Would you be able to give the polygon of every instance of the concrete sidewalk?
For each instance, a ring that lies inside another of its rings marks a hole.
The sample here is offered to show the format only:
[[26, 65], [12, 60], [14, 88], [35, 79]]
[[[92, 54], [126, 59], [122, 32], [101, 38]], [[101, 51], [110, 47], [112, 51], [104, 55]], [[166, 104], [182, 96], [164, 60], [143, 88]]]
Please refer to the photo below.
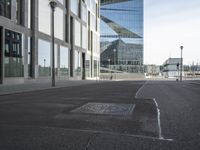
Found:
[[25, 83], [23, 84], [5, 85], [0, 85], [0, 95], [4, 95], [18, 93], [33, 91], [49, 89], [56, 88], [67, 87], [74, 86], [78, 86], [82, 85], [91, 84], [99, 82], [103, 82], [102, 81], [96, 80], [60, 80], [56, 81], [56, 86], [54, 87], [51, 86], [51, 80], [45, 80], [39, 79], [41, 80], [33, 80], [25, 81]]

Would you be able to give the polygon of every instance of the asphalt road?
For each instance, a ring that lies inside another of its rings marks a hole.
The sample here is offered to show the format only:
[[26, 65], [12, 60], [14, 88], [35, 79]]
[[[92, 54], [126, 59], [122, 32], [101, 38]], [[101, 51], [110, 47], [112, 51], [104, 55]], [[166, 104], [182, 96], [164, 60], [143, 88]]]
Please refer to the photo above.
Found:
[[122, 81], [118, 82], [99, 83], [72, 87], [60, 88], [30, 92], [0, 96], [0, 149], [5, 150], [144, 150], [180, 150], [200, 150], [200, 144], [200, 86], [197, 84], [183, 83], [168, 81]]

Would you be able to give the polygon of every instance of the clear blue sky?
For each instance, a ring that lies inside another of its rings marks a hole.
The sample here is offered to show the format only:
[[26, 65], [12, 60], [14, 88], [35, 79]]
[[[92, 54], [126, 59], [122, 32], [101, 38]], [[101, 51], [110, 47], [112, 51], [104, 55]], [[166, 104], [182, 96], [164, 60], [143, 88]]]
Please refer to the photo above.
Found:
[[144, 45], [145, 43], [144, 52], [144, 64], [162, 64], [167, 58], [172, 57], [180, 57], [180, 46], [183, 45], [184, 47], [183, 51], [184, 63], [185, 64], [199, 63], [200, 66], [200, 0], [144, 0]]

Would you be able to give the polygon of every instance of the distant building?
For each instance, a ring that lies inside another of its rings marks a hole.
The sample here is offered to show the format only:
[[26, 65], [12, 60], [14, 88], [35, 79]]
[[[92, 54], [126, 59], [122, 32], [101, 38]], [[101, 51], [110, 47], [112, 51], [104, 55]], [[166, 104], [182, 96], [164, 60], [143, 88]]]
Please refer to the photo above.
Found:
[[140, 52], [143, 47], [143, 45], [142, 44], [138, 44], [126, 43], [120, 39], [110, 42], [101, 43], [102, 47], [102, 50], [104, 47], [104, 51], [101, 54], [101, 65], [104, 67], [110, 67], [110, 69], [113, 69], [121, 71], [130, 72], [134, 73], [143, 72], [143, 65], [141, 61], [142, 57], [143, 57], [141, 52], [140, 54]]
[[164, 77], [169, 78], [179, 77], [180, 73], [181, 62], [181, 58], [170, 58], [166, 60], [163, 64], [163, 68], [162, 73]]
[[101, 43], [100, 45], [101, 51], [101, 66], [125, 72], [138, 73], [143, 73], [143, 0], [101, 0], [101, 30], [100, 34], [101, 40], [100, 38]]
[[200, 77], [200, 67], [198, 63], [196, 64], [192, 63], [194, 64], [190, 65], [184, 66], [184, 70], [186, 78], [187, 77], [196, 77], [194, 76], [198, 77], [196, 76]]
[[[51, 36], [51, 10], [49, 4], [49, 0], [0, 0], [0, 84], [12, 83], [22, 83], [27, 79], [51, 78], [52, 67]], [[77, 79], [87, 79], [99, 77], [100, 63], [100, 0], [56, 0], [57, 4], [55, 11], [55, 70], [57, 79], [70, 79], [68, 78]]]
[[144, 71], [146, 76], [160, 76], [161, 74], [161, 66], [155, 65], [151, 64], [153, 65], [144, 65]]

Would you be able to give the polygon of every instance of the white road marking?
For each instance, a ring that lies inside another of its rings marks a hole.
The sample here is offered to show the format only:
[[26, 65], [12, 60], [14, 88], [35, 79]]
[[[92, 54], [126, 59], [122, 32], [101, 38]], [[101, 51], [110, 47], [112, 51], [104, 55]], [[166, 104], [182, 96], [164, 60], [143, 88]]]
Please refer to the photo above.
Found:
[[157, 112], [158, 128], [159, 128], [159, 139], [164, 139], [162, 135], [161, 125], [160, 118], [160, 110], [158, 106], [158, 104], [155, 99], [154, 97], [153, 99], [154, 103], [156, 104]]
[[161, 123], [160, 118], [160, 110], [158, 104], [159, 103], [157, 103], [155, 98], [153, 98], [154, 103], [156, 104], [157, 110], [157, 117], [158, 121], [159, 135], [159, 139], [162, 139], [160, 140], [164, 139], [169, 141], [173, 141], [173, 139], [165, 139], [162, 135]]
[[141, 86], [137, 92], [136, 91], [135, 98], [138, 98], [138, 95], [141, 90], [142, 89], [143, 89], [147, 82], [146, 80], [144, 84], [142, 85], [144, 86]]
[[[159, 140], [173, 141], [173, 139], [165, 139], [162, 135], [161, 123], [160, 118], [160, 111], [157, 101], [156, 103], [156, 99], [154, 97], [153, 99], [151, 98], [147, 98], [150, 99], [151, 99], [153, 100], [155, 104], [157, 109], [157, 114], [158, 126], [159, 130], [158, 128], [159, 132]], [[143, 84], [142, 88], [141, 86], [140, 88], [135, 95], [135, 98], [143, 98], [138, 96], [139, 93], [144, 87], [147, 83], [147, 81]]]

